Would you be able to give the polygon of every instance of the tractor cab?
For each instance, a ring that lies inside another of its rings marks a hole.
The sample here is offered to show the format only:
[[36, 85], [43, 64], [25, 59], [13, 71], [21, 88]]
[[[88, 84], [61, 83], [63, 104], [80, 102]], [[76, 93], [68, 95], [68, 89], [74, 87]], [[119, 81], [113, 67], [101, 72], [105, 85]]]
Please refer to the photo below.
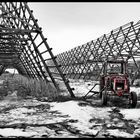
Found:
[[120, 75], [121, 74], [126, 74], [127, 73], [126, 62], [122, 60], [117, 60], [119, 61], [106, 61], [104, 64], [104, 73], [105, 75], [116, 74]]

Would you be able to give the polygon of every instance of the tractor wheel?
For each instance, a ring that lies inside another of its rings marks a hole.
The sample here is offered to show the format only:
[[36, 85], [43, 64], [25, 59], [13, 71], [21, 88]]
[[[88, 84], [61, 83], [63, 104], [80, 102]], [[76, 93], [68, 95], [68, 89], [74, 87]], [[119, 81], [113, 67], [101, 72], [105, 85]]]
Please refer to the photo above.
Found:
[[135, 108], [137, 104], [137, 96], [136, 92], [131, 92], [130, 95], [130, 104], [131, 108]]
[[107, 105], [107, 93], [108, 92], [104, 91], [102, 93], [102, 99], [101, 97], [102, 105]]

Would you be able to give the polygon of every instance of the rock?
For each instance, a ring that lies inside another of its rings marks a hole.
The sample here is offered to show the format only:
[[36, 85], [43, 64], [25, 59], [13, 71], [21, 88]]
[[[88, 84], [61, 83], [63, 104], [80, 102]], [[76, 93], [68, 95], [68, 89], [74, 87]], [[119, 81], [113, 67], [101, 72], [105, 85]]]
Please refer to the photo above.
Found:
[[73, 123], [77, 123], [79, 121], [77, 120], [72, 119], [67, 122]]
[[78, 105], [81, 106], [85, 106], [90, 105], [86, 102], [79, 102]]
[[93, 137], [98, 135], [99, 131], [99, 130], [92, 129], [90, 132], [90, 130], [86, 131], [80, 131], [80, 134], [89, 136], [93, 136]]
[[120, 111], [118, 107], [112, 107], [112, 111], [115, 113], [119, 113]]
[[17, 101], [17, 90], [15, 90], [11, 95], [11, 91], [8, 91], [8, 95], [4, 98], [4, 100]]

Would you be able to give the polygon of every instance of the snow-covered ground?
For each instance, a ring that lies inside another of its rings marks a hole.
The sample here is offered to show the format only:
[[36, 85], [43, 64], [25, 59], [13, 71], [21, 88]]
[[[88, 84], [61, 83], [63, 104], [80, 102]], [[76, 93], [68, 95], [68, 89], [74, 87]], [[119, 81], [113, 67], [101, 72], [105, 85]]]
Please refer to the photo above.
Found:
[[[93, 137], [98, 138], [102, 137], [104, 138], [108, 137], [115, 138], [113, 137], [121, 138], [119, 137], [126, 138], [134, 138], [140, 136], [140, 109], [139, 100], [136, 109], [127, 108], [117, 105], [113, 105], [109, 104], [108, 106], [104, 107], [100, 105], [100, 99], [93, 99], [85, 101], [83, 100], [72, 100], [60, 102], [54, 102], [40, 101], [35, 98], [22, 99], [18, 99], [15, 93], [11, 95], [4, 98], [0, 103], [0, 137], [21, 137], [40, 138], [44, 137], [55, 138], [70, 138]], [[71, 87], [75, 87], [74, 93], [78, 96], [83, 96], [92, 88], [95, 83], [94, 81], [71, 80]], [[130, 89], [136, 91], [139, 96], [140, 88], [133, 87]], [[94, 90], [98, 90], [98, 85]]]

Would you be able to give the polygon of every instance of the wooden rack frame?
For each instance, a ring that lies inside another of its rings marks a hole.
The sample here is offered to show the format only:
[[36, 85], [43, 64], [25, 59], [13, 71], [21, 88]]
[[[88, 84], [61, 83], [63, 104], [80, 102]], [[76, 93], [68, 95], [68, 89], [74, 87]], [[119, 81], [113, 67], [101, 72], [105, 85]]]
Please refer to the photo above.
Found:
[[[19, 73], [25, 76], [32, 78], [38, 79], [43, 78], [46, 82], [50, 82], [49, 81], [53, 83], [55, 88], [59, 91], [61, 90], [61, 87], [59, 87], [57, 81], [59, 75], [59, 79], [64, 83], [64, 85], [72, 97], [75, 97], [72, 90], [69, 85], [68, 80], [62, 72], [59, 65], [58, 64], [52, 52], [52, 48], [50, 48], [47, 42], [47, 38], [45, 38], [40, 27], [39, 26], [37, 22], [38, 20], [33, 16], [33, 12], [29, 7], [27, 3], [28, 2], [0, 2], [0, 8], [1, 12], [0, 17], [0, 61], [1, 68], [0, 69], [0, 74], [2, 74], [5, 68], [9, 66], [9, 65], [17, 69]], [[52, 65], [49, 66], [49, 62], [50, 60]], [[55, 73], [54, 73], [52, 69], [55, 69]]]

